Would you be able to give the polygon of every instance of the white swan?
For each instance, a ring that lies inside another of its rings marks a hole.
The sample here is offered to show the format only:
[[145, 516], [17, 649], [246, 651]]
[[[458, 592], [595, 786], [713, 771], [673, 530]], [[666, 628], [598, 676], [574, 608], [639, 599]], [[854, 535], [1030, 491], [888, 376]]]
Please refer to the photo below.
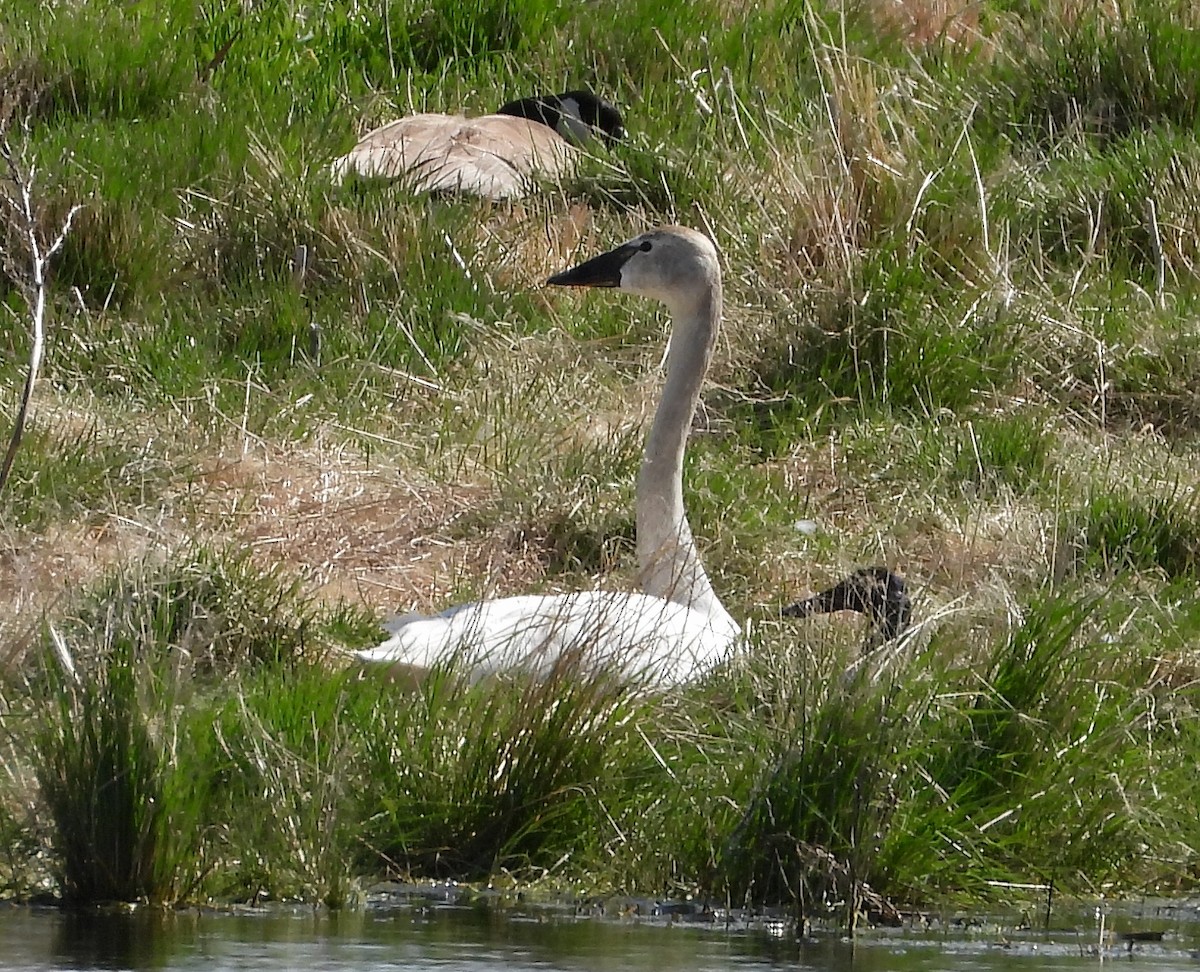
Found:
[[614, 287], [664, 302], [674, 318], [664, 390], [648, 437], [637, 486], [637, 547], [644, 593], [585, 591], [556, 595], [508, 597], [460, 605], [433, 616], [407, 615], [385, 625], [393, 636], [376, 648], [355, 653], [362, 663], [392, 666], [396, 675], [416, 677], [435, 664], [457, 657], [475, 679], [513, 668], [542, 677], [562, 662], [576, 660], [588, 670], [608, 668], [633, 681], [660, 687], [687, 681], [726, 659], [742, 632], [716, 596], [698, 555], [684, 510], [682, 488], [684, 450], [721, 319], [722, 293], [717, 250], [705, 236], [690, 229], [670, 226], [655, 229], [576, 267], [551, 277], [547, 283], [560, 286]]
[[331, 179], [338, 184], [352, 171], [364, 177], [404, 178], [414, 192], [449, 191], [467, 193], [498, 200], [524, 197], [537, 176], [553, 178], [566, 174], [579, 156], [578, 146], [597, 132], [608, 142], [624, 137], [622, 117], [614, 106], [588, 91], [578, 90], [522, 99], [507, 103], [495, 113], [471, 119], [458, 115], [423, 113], [396, 120], [367, 133], [348, 153], [330, 164]]

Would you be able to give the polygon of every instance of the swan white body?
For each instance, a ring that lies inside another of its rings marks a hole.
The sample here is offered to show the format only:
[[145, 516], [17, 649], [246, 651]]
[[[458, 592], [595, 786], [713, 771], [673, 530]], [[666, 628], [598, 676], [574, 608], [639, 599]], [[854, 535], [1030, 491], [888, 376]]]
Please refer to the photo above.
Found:
[[510, 102], [496, 113], [471, 119], [457, 115], [423, 113], [396, 120], [367, 133], [347, 154], [334, 161], [329, 171], [334, 182], [341, 183], [350, 172], [363, 176], [405, 180], [414, 192], [459, 192], [499, 200], [526, 196], [537, 178], [558, 178], [569, 172], [580, 154], [576, 144], [587, 140], [596, 129], [609, 141], [624, 136], [620, 113], [611, 105], [589, 92], [579, 91]]
[[376, 648], [356, 653], [363, 663], [393, 666], [398, 671], [417, 675], [436, 664], [456, 660], [476, 679], [510, 669], [543, 676], [560, 663], [577, 661], [587, 670], [607, 669], [650, 686], [668, 686], [692, 679], [726, 659], [742, 632], [722, 605], [704, 570], [684, 511], [682, 489], [684, 449], [721, 318], [721, 281], [716, 249], [704, 235], [682, 227], [661, 227], [549, 280], [552, 285], [614, 287], [660, 300], [670, 308], [674, 320], [665, 386], [647, 442], [637, 487], [637, 543], [642, 593], [587, 591], [556, 595], [507, 597], [457, 606], [434, 616], [407, 615], [387, 624], [393, 636]]
[[381, 663], [393, 668], [393, 674], [417, 680], [434, 665], [452, 661], [462, 665], [474, 681], [510, 670], [541, 678], [550, 674], [554, 667], [577, 659], [589, 670], [607, 670], [635, 684], [668, 685], [689, 681], [721, 661], [740, 630], [727, 614], [704, 613], [642, 592], [584, 591], [560, 595], [509, 597], [457, 606], [435, 616], [411, 615], [394, 619], [384, 625], [394, 636], [376, 648], [357, 653], [364, 663]]

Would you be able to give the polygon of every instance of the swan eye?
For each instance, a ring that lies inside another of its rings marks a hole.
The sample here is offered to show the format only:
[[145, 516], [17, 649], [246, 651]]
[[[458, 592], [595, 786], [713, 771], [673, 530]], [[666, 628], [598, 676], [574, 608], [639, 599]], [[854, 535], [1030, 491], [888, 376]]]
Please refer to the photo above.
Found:
[[642, 252], [647, 252], [651, 251], [652, 247], [652, 243], [649, 241], [644, 241], [639, 248]]

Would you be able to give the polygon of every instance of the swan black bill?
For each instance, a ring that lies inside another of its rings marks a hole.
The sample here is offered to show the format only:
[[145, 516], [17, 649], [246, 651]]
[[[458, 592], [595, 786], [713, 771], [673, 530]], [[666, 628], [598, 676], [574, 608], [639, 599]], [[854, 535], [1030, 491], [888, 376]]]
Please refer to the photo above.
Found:
[[583, 287], [620, 287], [621, 272], [624, 265], [634, 253], [639, 252], [639, 247], [631, 244], [625, 244], [613, 250], [595, 257], [575, 267], [551, 276], [547, 281], [548, 285]]

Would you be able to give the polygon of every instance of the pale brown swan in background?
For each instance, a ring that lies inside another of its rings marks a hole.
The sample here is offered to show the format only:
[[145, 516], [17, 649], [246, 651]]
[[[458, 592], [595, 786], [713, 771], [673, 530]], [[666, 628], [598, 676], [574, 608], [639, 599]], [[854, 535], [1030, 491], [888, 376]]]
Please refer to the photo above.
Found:
[[578, 90], [508, 102], [497, 113], [469, 119], [460, 115], [421, 113], [393, 121], [368, 133], [346, 154], [331, 164], [332, 181], [341, 183], [348, 174], [404, 180], [414, 192], [459, 192], [500, 200], [526, 196], [538, 178], [558, 178], [569, 173], [580, 155], [580, 146], [597, 133], [608, 144], [625, 136], [621, 113], [611, 104], [588, 91]]

